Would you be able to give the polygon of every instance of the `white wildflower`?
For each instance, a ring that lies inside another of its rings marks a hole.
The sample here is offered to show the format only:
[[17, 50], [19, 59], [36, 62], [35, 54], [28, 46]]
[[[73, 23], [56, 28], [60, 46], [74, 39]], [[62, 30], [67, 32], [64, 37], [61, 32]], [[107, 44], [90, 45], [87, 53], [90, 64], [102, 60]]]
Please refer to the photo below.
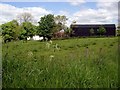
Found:
[[34, 54], [31, 52], [32, 51], [28, 52], [28, 56], [32, 56]]
[[61, 50], [60, 49], [58, 45], [57, 43], [55, 46], [55, 47], [57, 50]]
[[46, 46], [49, 50], [50, 47], [50, 43], [47, 42], [46, 45]]
[[50, 62], [54, 57], [54, 55], [50, 55]]
[[48, 41], [51, 43], [49, 44], [52, 44], [52, 40]]

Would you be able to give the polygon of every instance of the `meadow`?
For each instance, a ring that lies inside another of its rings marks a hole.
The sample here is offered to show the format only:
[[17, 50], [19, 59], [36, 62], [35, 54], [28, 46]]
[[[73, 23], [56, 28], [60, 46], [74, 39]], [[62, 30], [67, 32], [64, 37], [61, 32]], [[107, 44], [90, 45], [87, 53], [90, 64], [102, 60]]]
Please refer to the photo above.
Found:
[[[79, 38], [60, 40], [53, 40], [49, 47], [47, 45], [48, 42], [32, 41], [25, 42], [21, 41], [11, 42], [2, 44], [2, 76], [3, 74], [2, 81], [2, 87], [5, 88], [117, 88], [118, 86], [118, 38], [116, 37], [107, 37], [105, 38]], [[56, 47], [57, 44], [57, 49]]]

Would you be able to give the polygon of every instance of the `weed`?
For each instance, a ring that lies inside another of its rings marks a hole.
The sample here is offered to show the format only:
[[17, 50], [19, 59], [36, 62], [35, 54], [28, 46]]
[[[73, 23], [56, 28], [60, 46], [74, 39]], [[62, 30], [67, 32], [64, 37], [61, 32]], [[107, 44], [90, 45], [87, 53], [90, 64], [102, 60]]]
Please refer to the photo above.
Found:
[[95, 41], [93, 44], [92, 42], [92, 45], [96, 45]]

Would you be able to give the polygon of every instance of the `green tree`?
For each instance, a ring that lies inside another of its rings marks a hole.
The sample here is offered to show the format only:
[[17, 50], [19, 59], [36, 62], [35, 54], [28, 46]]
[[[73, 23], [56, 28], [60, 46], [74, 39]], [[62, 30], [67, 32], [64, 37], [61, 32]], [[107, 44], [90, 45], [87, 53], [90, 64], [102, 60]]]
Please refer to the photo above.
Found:
[[120, 36], [120, 25], [118, 25], [117, 28], [116, 32], [117, 36]]
[[31, 37], [35, 35], [37, 33], [36, 26], [35, 26], [30, 22], [23, 22], [21, 25], [21, 30], [20, 37], [18, 38], [22, 39], [27, 40], [27, 37]]
[[105, 34], [106, 33], [106, 29], [102, 26], [100, 26], [98, 30], [98, 32], [100, 36]]
[[0, 25], [0, 36], [2, 36], [2, 31], [1, 26], [3, 25]]
[[92, 27], [90, 30], [90, 34], [93, 35], [94, 33], [94, 29]]
[[39, 35], [42, 35], [44, 38], [45, 41], [45, 37], [49, 37], [47, 38], [52, 37], [53, 29], [55, 26], [54, 15], [50, 14], [49, 14], [47, 15], [46, 15], [42, 17], [41, 18], [39, 22], [38, 21], [39, 25], [39, 28], [38, 26], [39, 31]]
[[60, 23], [65, 24], [67, 22], [65, 21], [69, 19], [65, 16], [63, 15], [58, 15], [54, 17], [54, 19], [56, 23]]
[[76, 24], [76, 20], [74, 20], [73, 19], [72, 24]]
[[116, 30], [117, 36], [120, 36], [120, 30]]
[[55, 26], [54, 26], [52, 31], [53, 33], [53, 34], [61, 30], [62, 28], [62, 24], [60, 23], [56, 24], [55, 22]]
[[72, 29], [68, 27], [67, 27], [65, 31], [66, 36], [69, 37], [70, 37], [71, 33], [72, 33]]
[[117, 29], [120, 30], [120, 25], [119, 26], [118, 24]]
[[58, 15], [54, 17], [55, 23], [61, 25], [60, 27], [62, 27], [62, 29], [65, 29], [66, 25], [65, 27], [66, 22], [68, 19], [66, 16], [62, 15]]
[[5, 42], [13, 40], [18, 40], [19, 34], [19, 25], [17, 21], [15, 20], [13, 20], [11, 21], [1, 25], [2, 32], [2, 36], [4, 41]]

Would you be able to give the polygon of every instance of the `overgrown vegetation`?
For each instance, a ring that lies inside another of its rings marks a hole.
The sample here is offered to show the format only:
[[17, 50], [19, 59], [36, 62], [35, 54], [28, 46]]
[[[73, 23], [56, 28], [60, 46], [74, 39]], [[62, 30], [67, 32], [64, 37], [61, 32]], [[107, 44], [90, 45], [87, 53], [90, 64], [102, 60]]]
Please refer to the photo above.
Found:
[[2, 49], [2, 59], [3, 77], [2, 82], [3, 88], [56, 88], [114, 88], [118, 87], [118, 40], [115, 36], [114, 38], [79, 38], [63, 40], [55, 40], [50, 44], [49, 48], [46, 44], [50, 42], [29, 41], [27, 43], [23, 43], [22, 41], [11, 42], [3, 44]]
[[100, 36], [105, 34], [106, 33], [106, 29], [102, 26], [100, 26], [98, 30], [98, 33]]

